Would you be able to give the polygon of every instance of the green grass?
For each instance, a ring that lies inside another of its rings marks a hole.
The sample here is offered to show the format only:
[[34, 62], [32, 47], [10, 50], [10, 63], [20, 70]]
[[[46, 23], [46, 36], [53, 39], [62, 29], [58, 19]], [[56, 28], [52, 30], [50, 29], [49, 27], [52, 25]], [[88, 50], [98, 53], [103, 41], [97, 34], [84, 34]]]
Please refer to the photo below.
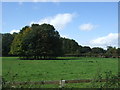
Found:
[[[112, 71], [113, 74], [117, 74], [118, 70], [118, 59], [114, 58], [95, 58], [89, 57], [71, 58], [72, 59], [70, 60], [20, 60], [16, 57], [3, 57], [2, 60], [2, 71], [3, 69], [2, 76], [6, 79], [4, 80], [11, 81], [41, 81], [46, 80], [44, 81], [51, 80], [59, 80], [63, 79], [66, 80], [83, 79], [92, 79], [99, 73], [100, 73], [104, 76], [103, 77], [105, 76], [105, 72], [110, 71]], [[71, 57], [64, 57], [66, 58], [70, 58]]]
[[2, 57], [0, 57], [0, 77], [2, 74]]

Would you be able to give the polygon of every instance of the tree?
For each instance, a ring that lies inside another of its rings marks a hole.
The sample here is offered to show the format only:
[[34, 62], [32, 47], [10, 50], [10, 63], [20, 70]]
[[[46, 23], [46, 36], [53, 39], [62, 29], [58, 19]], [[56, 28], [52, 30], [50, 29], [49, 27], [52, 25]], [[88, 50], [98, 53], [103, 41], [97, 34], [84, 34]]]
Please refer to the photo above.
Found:
[[9, 52], [10, 50], [11, 44], [16, 34], [16, 33], [13, 34], [7, 33], [3, 34], [2, 35], [2, 55], [5, 56], [9, 56]]
[[[26, 26], [21, 29], [23, 30], [20, 30], [20, 31], [15, 37], [13, 40], [12, 44], [11, 45], [10, 54], [20, 56], [25, 56], [25, 51], [23, 49], [23, 40], [26, 35], [28, 31], [28, 28], [30, 27]], [[25, 44], [24, 46], [26, 46]]]
[[83, 47], [82, 47], [80, 51], [81, 51], [81, 56], [91, 56], [91, 52], [90, 54], [91, 50], [92, 49], [88, 46], [85, 46]]
[[97, 56], [102, 57], [104, 55], [105, 51], [103, 48], [95, 47], [93, 49], [92, 47], [92, 52], [93, 56]]
[[11, 52], [12, 54], [16, 54], [22, 57], [22, 58], [24, 57], [26, 59], [39, 59], [43, 58], [46, 59], [51, 58], [55, 57], [54, 58], [61, 55], [62, 51], [61, 49], [62, 45], [58, 31], [56, 31], [54, 27], [52, 25], [48, 24], [43, 24], [41, 25], [37, 24], [33, 24], [31, 27], [27, 26], [25, 26], [15, 38], [13, 41], [11, 48]]
[[120, 57], [120, 48], [117, 49], [118, 57]]
[[83, 48], [82, 46], [82, 51], [80, 52], [85, 53], [91, 52], [91, 48], [89, 46], [85, 46]]
[[64, 56], [65, 55], [69, 55], [69, 56], [73, 55], [71, 56], [75, 55], [79, 55], [79, 51], [80, 53], [79, 48], [80, 47], [76, 41], [72, 39], [62, 38], [61, 39], [62, 43], [62, 48]]
[[106, 57], [115, 57], [113, 58], [118, 57], [118, 52], [116, 48], [111, 46], [108, 46], [107, 51], [105, 54]]

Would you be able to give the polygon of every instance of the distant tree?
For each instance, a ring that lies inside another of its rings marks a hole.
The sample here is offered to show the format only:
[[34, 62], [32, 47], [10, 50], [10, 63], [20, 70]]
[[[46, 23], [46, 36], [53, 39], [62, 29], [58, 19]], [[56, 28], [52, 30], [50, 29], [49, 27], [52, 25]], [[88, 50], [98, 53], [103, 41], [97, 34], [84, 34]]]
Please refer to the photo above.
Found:
[[10, 50], [11, 44], [16, 34], [14, 33], [15, 34], [6, 33], [4, 34], [2, 34], [2, 55], [5, 56], [9, 56], [9, 52]]
[[118, 57], [120, 57], [120, 48], [117, 49]]
[[84, 56], [91, 56], [91, 55], [90, 51], [91, 53], [91, 48], [89, 46], [86, 46], [82, 47], [80, 51], [81, 51], [81, 55]]
[[91, 52], [91, 48], [89, 46], [86, 46], [82, 47], [82, 48], [81, 52], [84, 53], [86, 53]]
[[64, 55], [79, 55], [79, 51], [80, 53], [79, 49], [80, 47], [76, 41], [72, 39], [65, 38], [61, 38], [62, 44], [62, 48]]
[[11, 34], [10, 33], [0, 34], [1, 35], [3, 36], [1, 38], [2, 42], [2, 51], [0, 47], [0, 49], [2, 52], [0, 52], [1, 55], [1, 53], [4, 55], [2, 56], [16, 55], [23, 59], [46, 59], [55, 58], [58, 56], [64, 56], [62, 55], [69, 56], [86, 56], [103, 57], [120, 57], [120, 48], [116, 48], [111, 46], [107, 46], [107, 50], [102, 49], [104, 48], [96, 47], [92, 48], [92, 49], [88, 46], [82, 46], [78, 44], [75, 40], [67, 38], [64, 38], [60, 37], [59, 32], [55, 30], [54, 26], [53, 26], [49, 24], [43, 24], [41, 25], [37, 24], [33, 24], [30, 26], [26, 26], [21, 29], [19, 33], [15, 33]]
[[103, 48], [95, 47], [93, 49], [92, 47], [92, 52], [90, 52], [94, 55], [92, 56], [97, 56], [101, 57], [104, 56], [105, 50]]
[[61, 55], [62, 51], [61, 49], [62, 45], [62, 43], [60, 39], [60, 35], [59, 34], [52, 25], [48, 24], [43, 24], [41, 25], [37, 24], [33, 24], [31, 27], [27, 26], [25, 26], [15, 38], [13, 41], [11, 48], [11, 52], [12, 54], [16, 54], [22, 57], [22, 58], [24, 57], [26, 59], [38, 59], [45, 58], [43, 59], [49, 58], [53, 58], [54, 56], [54, 58]]
[[107, 46], [107, 51], [113, 48], [112, 46]]
[[22, 45], [23, 41], [22, 39], [26, 36], [27, 32], [27, 29], [30, 27], [26, 26], [21, 29], [23, 30], [20, 30], [19, 34], [16, 35], [11, 45], [11, 47], [10, 54], [14, 55], [21, 56], [25, 55], [25, 51], [23, 49], [23, 43]]
[[92, 53], [101, 54], [99, 53], [104, 53], [105, 51], [103, 48], [95, 47], [93, 48], [92, 49]]
[[108, 46], [107, 51], [105, 54], [106, 57], [118, 57], [118, 53], [116, 48], [111, 46]]

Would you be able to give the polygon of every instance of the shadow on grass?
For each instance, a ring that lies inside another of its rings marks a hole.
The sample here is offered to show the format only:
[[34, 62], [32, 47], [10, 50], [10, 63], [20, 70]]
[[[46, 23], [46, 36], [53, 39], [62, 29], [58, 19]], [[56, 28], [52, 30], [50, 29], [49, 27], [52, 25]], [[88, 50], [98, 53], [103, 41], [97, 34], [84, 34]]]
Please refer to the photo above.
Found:
[[50, 58], [42, 59], [44, 58], [38, 59], [32, 59], [28, 58], [30, 59], [18, 58], [18, 60], [80, 60], [80, 58], [78, 57], [59, 57], [57, 58]]

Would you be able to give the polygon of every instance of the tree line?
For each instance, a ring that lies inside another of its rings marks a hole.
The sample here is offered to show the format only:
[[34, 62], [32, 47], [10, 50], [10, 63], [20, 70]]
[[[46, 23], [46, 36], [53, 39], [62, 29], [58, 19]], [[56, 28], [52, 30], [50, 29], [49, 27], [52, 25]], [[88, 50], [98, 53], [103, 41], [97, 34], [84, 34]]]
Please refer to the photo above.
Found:
[[2, 55], [5, 56], [18, 56], [22, 59], [51, 59], [55, 58], [59, 56], [74, 56], [81, 57], [79, 56], [88, 57], [111, 57], [115, 58], [120, 56], [120, 48], [113, 47], [111, 46], [107, 46], [107, 50], [105, 50], [102, 48], [98, 47], [94, 47], [92, 48], [88, 46], [82, 46], [78, 44], [75, 40], [67, 38], [60, 37], [60, 36], [59, 32], [55, 30], [54, 26], [53, 26], [49, 24], [40, 24], [42, 25], [37, 24], [33, 24], [30, 26], [26, 26], [21, 29], [19, 33], [14, 33], [12, 34], [8, 33], [2, 34]]

